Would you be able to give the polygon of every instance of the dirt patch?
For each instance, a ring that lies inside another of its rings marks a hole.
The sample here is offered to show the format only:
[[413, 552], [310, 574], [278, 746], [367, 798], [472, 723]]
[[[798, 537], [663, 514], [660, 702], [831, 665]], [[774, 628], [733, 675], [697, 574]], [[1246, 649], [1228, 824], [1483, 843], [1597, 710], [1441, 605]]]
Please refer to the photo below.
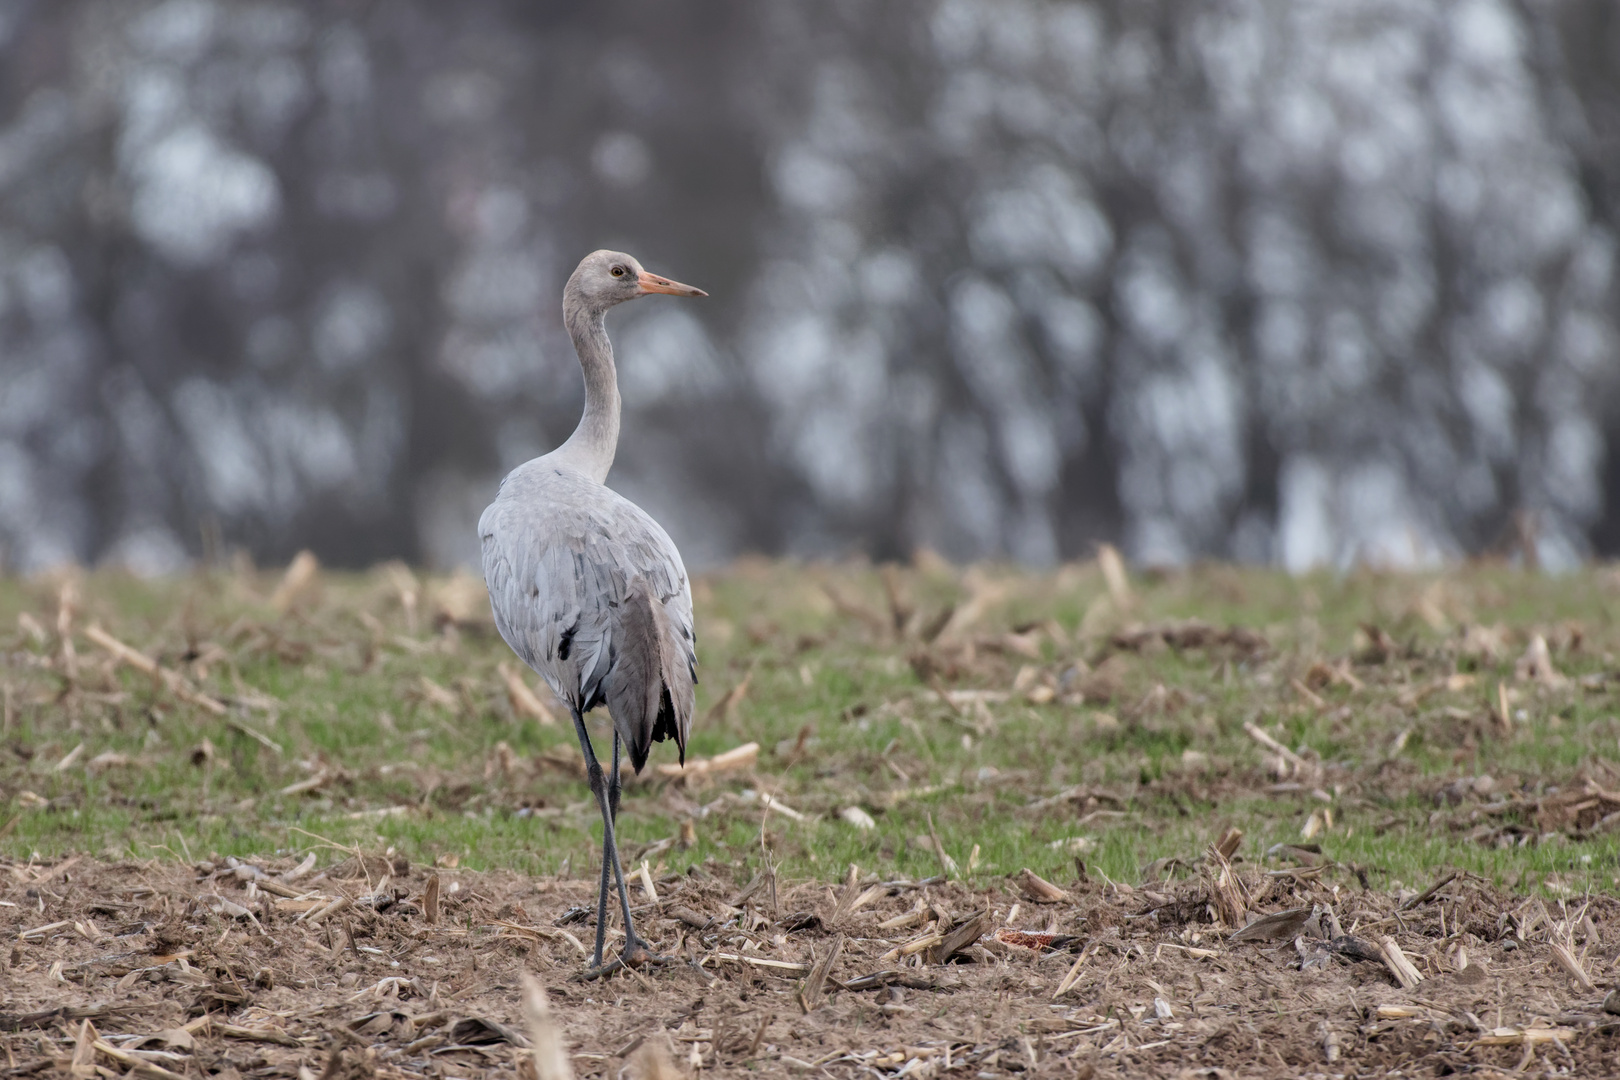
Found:
[[[1601, 1010], [1620, 936], [1615, 899], [1557, 903], [1500, 894], [1462, 874], [1415, 895], [1364, 891], [1329, 865], [1263, 873], [1212, 853], [1177, 879], [1131, 886], [1082, 880], [1035, 886], [1020, 876], [987, 891], [952, 882], [736, 883], [718, 866], [635, 886], [643, 931], [678, 963], [593, 983], [572, 981], [594, 936], [594, 879], [544, 879], [423, 867], [371, 856], [300, 874], [295, 858], [224, 864], [62, 862], [0, 865], [0, 1034], [5, 1076], [44, 1075], [79, 1064], [147, 1075], [390, 1077], [531, 1073], [519, 973], [531, 971], [546, 988], [577, 1076], [645, 1075], [643, 1046], [658, 1046], [686, 1073], [808, 1072], [833, 1076], [1219, 1076], [1442, 1074], [1548, 1068], [1581, 1076], [1620, 1073], [1620, 1019]], [[1241, 942], [1214, 918], [1249, 921]], [[1391, 951], [1406, 961], [1409, 987], [1398, 985]]]

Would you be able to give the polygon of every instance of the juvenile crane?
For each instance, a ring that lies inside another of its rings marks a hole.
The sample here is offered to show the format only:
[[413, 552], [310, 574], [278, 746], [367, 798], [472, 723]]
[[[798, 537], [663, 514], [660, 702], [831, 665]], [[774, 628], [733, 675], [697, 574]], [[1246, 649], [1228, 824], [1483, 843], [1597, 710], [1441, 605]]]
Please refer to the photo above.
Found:
[[[604, 824], [603, 861], [598, 900], [595, 951], [587, 979], [658, 960], [635, 931], [614, 835], [619, 804], [621, 743], [639, 774], [655, 741], [674, 739], [683, 764], [693, 710], [696, 663], [690, 586], [679, 553], [668, 535], [648, 514], [604, 485], [613, 461], [620, 428], [620, 404], [613, 353], [603, 325], [606, 311], [619, 303], [652, 293], [701, 298], [706, 292], [647, 272], [627, 254], [599, 249], [586, 257], [567, 280], [563, 300], [564, 319], [584, 372], [584, 413], [570, 438], [554, 451], [515, 468], [479, 521], [484, 573], [498, 630], [514, 652], [549, 684], [570, 712]], [[613, 717], [612, 766], [605, 778], [582, 715], [604, 703]], [[620, 959], [603, 964], [610, 873], [617, 887], [626, 940]]]

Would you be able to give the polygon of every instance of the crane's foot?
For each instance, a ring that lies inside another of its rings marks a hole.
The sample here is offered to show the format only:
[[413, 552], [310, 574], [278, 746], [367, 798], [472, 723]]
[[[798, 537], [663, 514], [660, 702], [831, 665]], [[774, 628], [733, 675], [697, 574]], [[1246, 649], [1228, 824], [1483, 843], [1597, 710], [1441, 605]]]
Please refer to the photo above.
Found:
[[573, 978], [578, 981], [590, 981], [607, 976], [626, 969], [639, 969], [649, 966], [661, 966], [680, 961], [679, 957], [651, 952], [643, 941], [636, 940], [627, 944], [625, 951], [620, 957], [610, 962], [589, 967]]

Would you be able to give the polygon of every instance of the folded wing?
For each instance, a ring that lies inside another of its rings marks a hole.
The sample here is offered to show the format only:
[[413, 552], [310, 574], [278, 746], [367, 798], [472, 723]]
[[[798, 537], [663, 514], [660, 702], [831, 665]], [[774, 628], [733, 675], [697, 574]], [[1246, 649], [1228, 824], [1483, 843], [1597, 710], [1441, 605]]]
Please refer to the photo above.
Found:
[[509, 646], [571, 706], [582, 713], [605, 702], [637, 772], [644, 766], [652, 742], [675, 739], [683, 762], [693, 709], [696, 659], [689, 583], [675, 545], [651, 517], [615, 492], [563, 472], [547, 471], [542, 477], [513, 475], [479, 522], [485, 575], [497, 627]]

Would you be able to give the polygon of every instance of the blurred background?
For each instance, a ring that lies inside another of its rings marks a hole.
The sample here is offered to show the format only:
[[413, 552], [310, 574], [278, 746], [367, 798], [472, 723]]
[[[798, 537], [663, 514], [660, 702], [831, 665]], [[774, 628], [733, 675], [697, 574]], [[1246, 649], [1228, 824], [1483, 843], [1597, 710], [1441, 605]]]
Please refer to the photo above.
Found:
[[1287, 565], [1420, 564], [1493, 551], [1555, 567], [1620, 551], [1620, 310], [1615, 261], [1620, 192], [1620, 8], [1610, 0], [887, 0], [695, 0], [678, 4], [528, 0], [0, 0], [0, 560], [14, 572], [75, 560], [163, 572], [240, 547], [269, 562], [306, 547], [338, 566], [397, 557], [441, 567], [477, 561], [476, 518], [506, 470], [568, 436], [583, 392], [558, 309], [562, 282], [584, 252], [610, 245], [712, 293], [708, 301], [642, 300], [611, 315], [627, 415], [613, 485], [659, 517], [697, 568], [746, 552], [901, 557], [924, 545], [957, 560], [998, 557], [1045, 565], [1112, 542], [1147, 564], [1219, 558]]

